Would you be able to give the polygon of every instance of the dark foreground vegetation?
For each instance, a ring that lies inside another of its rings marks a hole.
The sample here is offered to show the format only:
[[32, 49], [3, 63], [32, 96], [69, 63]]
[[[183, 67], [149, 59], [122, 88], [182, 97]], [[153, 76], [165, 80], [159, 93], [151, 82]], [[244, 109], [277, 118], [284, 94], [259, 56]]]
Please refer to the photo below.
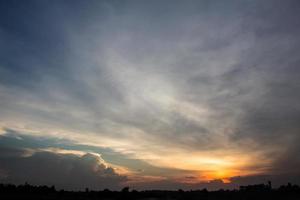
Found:
[[27, 184], [17, 186], [10, 184], [0, 184], [0, 199], [28, 199], [51, 200], [61, 199], [62, 200], [88, 200], [105, 199], [109, 200], [122, 199], [142, 199], [147, 200], [166, 199], [170, 200], [175, 199], [186, 200], [190, 199], [205, 200], [253, 200], [263, 199], [268, 200], [278, 199], [287, 200], [300, 200], [300, 186], [290, 184], [282, 186], [276, 189], [272, 189], [269, 185], [261, 184], [257, 185], [241, 186], [239, 190], [229, 190], [207, 191], [207, 189], [186, 191], [181, 190], [175, 191], [163, 191], [157, 190], [141, 191], [129, 190], [129, 188], [125, 188], [120, 191], [111, 191], [106, 189], [102, 191], [89, 191], [87, 188], [85, 192], [79, 191], [72, 191], [56, 190], [54, 186], [50, 187], [46, 186], [34, 186]]

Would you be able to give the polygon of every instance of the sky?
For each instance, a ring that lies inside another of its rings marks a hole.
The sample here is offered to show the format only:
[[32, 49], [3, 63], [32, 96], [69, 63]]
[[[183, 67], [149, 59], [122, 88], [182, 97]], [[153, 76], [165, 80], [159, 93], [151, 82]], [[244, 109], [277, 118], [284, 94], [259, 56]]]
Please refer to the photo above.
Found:
[[107, 188], [117, 190], [125, 186], [135, 189], [207, 189], [232, 188], [247, 184], [262, 183], [271, 180], [275, 186], [289, 182], [300, 184], [300, 79], [300, 5], [298, 0], [267, 0], [223, 1], [211, 0], [189, 1], [103, 0], [30, 0], [26, 1], [0, 0], [0, 182], [19, 184], [26, 182], [37, 185], [55, 185], [59, 188], [74, 190]]

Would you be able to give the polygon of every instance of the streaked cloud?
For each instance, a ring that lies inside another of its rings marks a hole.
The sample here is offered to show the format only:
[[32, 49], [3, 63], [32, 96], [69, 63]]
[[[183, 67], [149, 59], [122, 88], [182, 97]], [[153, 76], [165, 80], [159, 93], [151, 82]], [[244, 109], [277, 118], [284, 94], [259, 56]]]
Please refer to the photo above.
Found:
[[[299, 55], [299, 7], [297, 1], [274, 1], [218, 2], [194, 1], [182, 2], [135, 1], [115, 2], [103, 1], [75, 2], [71, 5], [68, 1], [41, 2], [33, 1], [27, 3], [1, 2], [0, 21], [0, 127], [1, 145], [12, 144], [12, 135], [24, 148], [31, 149], [31, 154], [27, 154], [27, 159], [36, 155], [70, 157], [77, 156], [79, 160], [87, 154], [93, 158], [99, 154], [112, 166], [127, 174], [129, 182], [161, 186], [191, 182], [196, 183], [206, 181], [230, 181], [232, 177], [247, 176], [279, 176], [283, 173], [298, 174], [283, 163], [292, 163], [294, 168], [299, 167], [298, 154], [300, 97], [298, 93], [300, 84]], [[188, 180], [184, 177], [196, 177]]]

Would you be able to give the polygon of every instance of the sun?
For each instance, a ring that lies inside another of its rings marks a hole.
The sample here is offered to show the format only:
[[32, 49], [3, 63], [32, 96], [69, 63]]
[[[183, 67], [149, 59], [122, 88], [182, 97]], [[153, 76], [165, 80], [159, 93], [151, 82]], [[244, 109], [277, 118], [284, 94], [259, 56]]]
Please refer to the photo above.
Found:
[[222, 180], [223, 183], [230, 183], [231, 181], [230, 182], [230, 177], [234, 176], [233, 175], [233, 173], [228, 170], [218, 170], [220, 171], [216, 171], [215, 174], [215, 179], [219, 179]]

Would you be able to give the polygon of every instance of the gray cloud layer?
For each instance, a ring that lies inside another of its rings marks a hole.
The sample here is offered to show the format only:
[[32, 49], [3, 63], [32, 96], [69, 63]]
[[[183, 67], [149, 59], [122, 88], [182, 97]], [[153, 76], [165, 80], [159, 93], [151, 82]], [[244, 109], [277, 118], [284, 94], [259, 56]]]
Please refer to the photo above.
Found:
[[2, 128], [11, 128], [30, 132], [34, 135], [60, 138], [85, 143], [94, 143], [157, 165], [166, 165], [152, 161], [163, 155], [172, 155], [181, 152], [199, 153], [204, 152], [224, 152], [250, 155], [255, 161], [257, 153], [273, 161], [262, 167], [268, 168], [268, 174], [295, 173], [293, 169], [300, 166], [299, 158], [300, 103], [300, 90], [299, 48], [300, 42], [299, 1], [231, 1], [227, 2], [213, 1], [188, 1], [187, 3], [170, 1], [128, 1], [124, 2], [92, 1], [85, 3], [78, 1], [71, 5], [68, 1], [17, 3], [1, 3], [0, 46], [0, 124]]
[[126, 181], [126, 177], [116, 174], [113, 168], [107, 167], [100, 157], [90, 154], [86, 154], [80, 157], [76, 155], [68, 154], [57, 154], [49, 152], [37, 152], [32, 155], [26, 156], [27, 152], [24, 150], [17, 149], [1, 148], [1, 153], [0, 157], [1, 163], [1, 181], [11, 183], [22, 184], [26, 182], [36, 185], [56, 185], [59, 189], [80, 190], [87, 188], [100, 190], [105, 188], [118, 189], [122, 187], [122, 182]]

